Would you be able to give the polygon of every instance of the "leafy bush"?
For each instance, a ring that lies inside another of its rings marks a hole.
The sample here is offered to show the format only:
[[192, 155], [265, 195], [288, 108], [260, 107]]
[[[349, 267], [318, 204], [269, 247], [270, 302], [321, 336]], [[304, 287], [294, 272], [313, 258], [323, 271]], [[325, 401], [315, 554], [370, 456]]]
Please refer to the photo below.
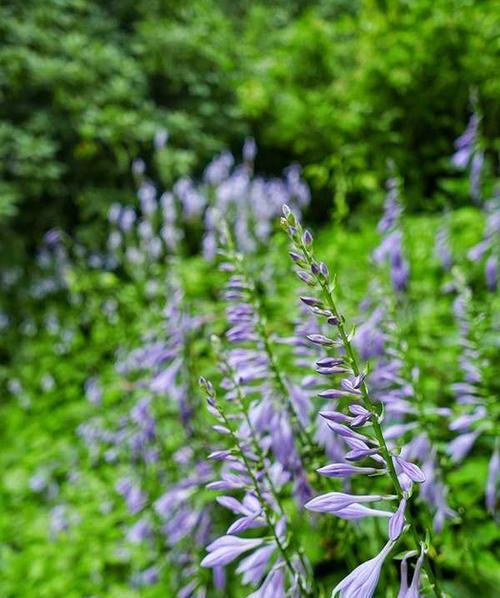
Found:
[[447, 158], [452, 141], [463, 129], [468, 118], [470, 93], [476, 94], [483, 117], [482, 128], [489, 162], [496, 162], [498, 132], [496, 67], [498, 16], [493, 1], [430, 0], [357, 3], [329, 0], [301, 3], [248, 3], [198, 0], [187, 5], [169, 0], [141, 2], [100, 3], [77, 0], [30, 2], [4, 2], [0, 10], [2, 31], [0, 118], [1, 163], [0, 214], [11, 251], [19, 245], [32, 249], [31, 236], [59, 223], [65, 228], [79, 228], [88, 241], [103, 243], [103, 218], [112, 202], [129, 200], [135, 191], [129, 165], [137, 155], [152, 163], [155, 133], [169, 132], [169, 142], [156, 157], [157, 177], [169, 186], [180, 176], [196, 173], [214, 153], [225, 147], [234, 149], [243, 135], [252, 131], [262, 149], [257, 167], [271, 176], [296, 159], [303, 165], [321, 207], [317, 220], [332, 207], [332, 195], [341, 216], [359, 201], [381, 204], [380, 188], [387, 175], [387, 159], [393, 159], [406, 181], [407, 202], [411, 209], [432, 208], [438, 203], [464, 204], [466, 197]]
[[[418, 209], [434, 207], [433, 197], [442, 179], [452, 176], [447, 157], [451, 142], [461, 131], [468, 116], [470, 92], [477, 93], [484, 116], [485, 139], [491, 153], [497, 149], [498, 129], [495, 107], [498, 87], [493, 49], [499, 19], [493, 3], [418, 0], [414, 2], [370, 2], [351, 5], [334, 2], [319, 2], [281, 28], [262, 8], [256, 7], [249, 15], [249, 53], [239, 90], [239, 98], [245, 114], [252, 120], [265, 147], [276, 147], [299, 158], [317, 187], [347, 194], [351, 200], [371, 200], [387, 176], [387, 160], [392, 158], [405, 177], [409, 207]], [[468, 197], [448, 194], [448, 202], [463, 203]], [[265, 36], [256, 36], [254, 29], [267, 31]]]
[[[99, 253], [55, 230], [45, 236], [21, 308], [3, 311], [3, 352], [11, 359], [0, 375], [9, 399], [1, 406], [5, 430], [0, 525], [3, 538], [0, 588], [4, 596], [75, 596], [98, 594], [113, 596], [210, 595], [241, 596], [266, 589], [275, 597], [291, 586], [297, 595], [325, 596], [336, 585], [347, 597], [358, 582], [363, 596], [393, 594], [406, 574], [424, 594], [472, 596], [479, 590], [490, 594], [498, 582], [492, 550], [498, 536], [495, 525], [497, 460], [497, 394], [495, 321], [498, 206], [494, 201], [439, 217], [403, 215], [398, 179], [390, 179], [384, 214], [378, 225], [369, 217], [351, 226], [327, 226], [314, 242], [287, 207], [282, 222], [294, 246], [277, 229], [276, 206], [284, 199], [295, 203], [295, 214], [309, 197], [294, 169], [281, 180], [266, 181], [253, 174], [254, 147], [247, 143], [244, 163], [235, 167], [225, 153], [209, 165], [200, 184], [185, 179], [160, 196], [141, 170], [138, 208], [116, 205], [109, 211], [109, 246]], [[3, 283], [18, 287], [20, 273], [10, 270]], [[268, 201], [255, 203], [255, 188]], [[219, 250], [216, 269], [212, 236]], [[357, 568], [380, 552], [380, 559]], [[193, 254], [205, 248], [205, 258]]]

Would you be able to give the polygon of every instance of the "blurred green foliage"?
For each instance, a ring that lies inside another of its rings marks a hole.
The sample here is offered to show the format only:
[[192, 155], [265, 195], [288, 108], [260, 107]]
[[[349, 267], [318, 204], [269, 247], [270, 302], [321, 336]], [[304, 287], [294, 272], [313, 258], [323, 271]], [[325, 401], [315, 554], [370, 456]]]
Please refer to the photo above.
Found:
[[[0, 5], [0, 231], [3, 247], [0, 263], [32, 250], [45, 230], [56, 225], [78, 233], [90, 248], [97, 249], [107, 233], [106, 214], [112, 202], [130, 203], [136, 188], [130, 165], [136, 156], [144, 158], [154, 179], [166, 188], [185, 173], [196, 175], [216, 152], [226, 147], [238, 152], [244, 135], [254, 134], [260, 147], [256, 169], [274, 174], [295, 159], [301, 163], [314, 192], [313, 220], [334, 209], [342, 216], [359, 203], [370, 209], [379, 204], [390, 158], [405, 180], [405, 200], [412, 212], [469, 202], [466, 181], [449, 166], [454, 140], [463, 130], [469, 117], [471, 93], [476, 95], [482, 116], [482, 138], [490, 168], [497, 166], [500, 27], [500, 15], [495, 0], [285, 0], [244, 2], [240, 0], [109, 0], [4, 0]], [[88, 376], [97, 372], [107, 386], [106, 406], [125, 400], [112, 364], [117, 349], [137, 346], [142, 331], [161, 315], [134, 282], [76, 265], [70, 275], [70, 298], [57, 296], [40, 304], [23, 294], [23, 280], [6, 299], [8, 313], [18, 320], [1, 336], [0, 355], [10, 362], [0, 367], [0, 388], [9, 399], [0, 401], [2, 432], [0, 500], [0, 595], [7, 597], [137, 596], [127, 582], [142, 558], [126, 559], [119, 550], [128, 515], [111, 491], [119, 475], [112, 467], [94, 470], [76, 436], [76, 426], [93, 414], [82, 389]], [[425, 349], [417, 358], [429, 372], [429, 393], [439, 394], [455, 373], [455, 350], [442, 344], [453, 332], [449, 298], [441, 293], [437, 268], [428, 268], [437, 219], [427, 215], [409, 217], [406, 230], [421, 310], [416, 332]], [[470, 585], [453, 589], [456, 596], [491, 595], [498, 570], [491, 554], [496, 530], [480, 519], [485, 457], [477, 453], [456, 476], [462, 499], [472, 516], [457, 536], [453, 527], [446, 533], [443, 570], [449, 580], [457, 569], [465, 568]], [[355, 313], [370, 278], [367, 256], [376, 242], [373, 225], [360, 210], [351, 221], [353, 228], [327, 227], [318, 239], [322, 254], [348, 283], [340, 293], [347, 313]], [[61, 490], [56, 500], [70, 504], [76, 518], [67, 532], [49, 538], [50, 513], [55, 504], [30, 491], [29, 479], [46, 468]], [[189, 296], [205, 300], [212, 314], [219, 281], [199, 258], [187, 261], [185, 283]], [[462, 253], [480, 239], [484, 221], [474, 209], [453, 213], [452, 240]], [[292, 290], [286, 276], [277, 276], [279, 289], [270, 308], [270, 325], [279, 325], [284, 314], [291, 313]], [[72, 336], [63, 354], [56, 350], [56, 336], [46, 322], [53, 316]], [[154, 150], [153, 136], [162, 129], [170, 132], [167, 146], [159, 151]], [[284, 272], [284, 249], [265, 256], [279, 272]], [[109, 320], [102, 306], [110, 299], [118, 303], [117, 320]], [[480, 297], [484, 289], [481, 272], [469, 273]], [[141, 592], [141, 596], [166, 596], [162, 585]], [[17, 380], [22, 391], [14, 393], [7, 386]], [[50, 371], [54, 386], [42, 384]]]
[[[103, 216], [111, 203], [135, 193], [130, 161], [140, 154], [154, 170], [156, 178], [167, 186], [181, 174], [196, 173], [215, 152], [226, 146], [238, 151], [244, 134], [255, 134], [261, 149], [257, 168], [274, 173], [294, 159], [302, 164], [326, 210], [334, 200], [341, 213], [358, 201], [376, 202], [391, 157], [406, 180], [408, 203], [417, 209], [434, 207], [436, 201], [464, 202], [467, 196], [445, 182], [453, 174], [448, 161], [454, 138], [463, 130], [468, 117], [470, 93], [476, 93], [483, 116], [484, 141], [492, 162], [498, 149], [499, 41], [500, 18], [495, 0], [398, 0], [274, 2], [147, 0], [139, 3], [126, 1], [101, 3], [90, 0], [7, 0], [0, 5], [0, 213], [3, 239], [13, 236], [29, 246], [36, 234], [58, 223], [66, 228], [81, 225], [88, 239], [101, 239]], [[169, 145], [153, 159], [154, 132], [163, 129], [170, 133]]]
[[[354, 199], [365, 199], [376, 194], [387, 174], [387, 160], [392, 159], [404, 176], [411, 206], [429, 208], [441, 178], [451, 175], [448, 159], [454, 138], [460, 133], [466, 120], [471, 91], [477, 93], [485, 116], [483, 126], [488, 145], [492, 150], [498, 137], [498, 97], [500, 90], [498, 53], [500, 20], [494, 3], [449, 0], [377, 1], [362, 2], [318, 2], [282, 27], [277, 27], [263, 8], [255, 8], [250, 15], [249, 37], [245, 39], [248, 52], [243, 71], [245, 76], [237, 92], [243, 111], [259, 127], [264, 144], [290, 151], [303, 164], [309, 165], [306, 171], [319, 187], [338, 189], [347, 186], [346, 192]], [[266, 29], [266, 36], [256, 36], [254, 30]], [[454, 196], [454, 202], [466, 199]]]
[[[11, 365], [0, 368], [0, 384], [4, 387], [16, 380], [19, 386], [12, 399], [0, 405], [0, 417], [3, 429], [0, 468], [4, 473], [0, 486], [0, 596], [7, 598], [60, 598], [88, 596], [159, 598], [165, 596], [172, 571], [166, 568], [159, 584], [138, 590], [131, 588], [129, 578], [148, 563], [148, 550], [144, 545], [132, 546], [122, 539], [131, 517], [113, 488], [124, 472], [113, 463], [94, 462], [78, 436], [76, 427], [99, 414], [99, 418], [129, 408], [132, 399], [113, 363], [118, 349], [127, 351], [141, 345], [142, 334], [153, 326], [162, 327], [162, 302], [150, 301], [139, 283], [75, 263], [67, 273], [70, 302], [62, 302], [59, 296], [48, 298], [40, 308], [24, 318], [24, 326], [10, 333], [18, 335]], [[449, 386], [457, 377], [457, 348], [450, 340], [457, 334], [451, 311], [452, 295], [440, 292], [444, 277], [433, 255], [433, 240], [441, 218], [425, 215], [406, 218], [406, 249], [412, 261], [410, 294], [413, 335], [407, 340], [414, 349], [414, 359], [421, 369], [426, 397], [445, 405], [451, 400]], [[449, 496], [451, 505], [462, 517], [460, 524], [450, 524], [439, 538], [442, 576], [451, 595], [472, 598], [478, 590], [491, 597], [499, 580], [493, 552], [498, 536], [494, 522], [484, 517], [483, 492], [489, 446], [477, 447], [463, 466], [450, 473], [458, 490]], [[370, 253], [378, 241], [373, 219], [366, 218], [352, 227], [326, 226], [317, 238], [318, 251], [340, 277], [339, 298], [348, 318], [354, 317], [370, 283]], [[271, 328], [281, 331], [291, 327], [296, 308], [296, 284], [289, 276], [285, 237], [278, 236], [270, 247], [264, 263], [272, 263], [277, 285], [268, 307]], [[485, 221], [478, 209], [461, 209], [451, 215], [451, 241], [459, 266], [468, 272], [478, 309], [485, 305], [483, 271], [463, 259], [467, 250], [481, 238]], [[199, 258], [188, 258], [181, 269], [188, 300], [202, 300], [204, 314], [223, 308], [216, 301], [219, 277], [209, 273], [207, 264]], [[104, 387], [103, 410], [91, 405], [84, 396], [84, 380], [97, 373]], [[58, 533], [50, 532], [54, 506], [62, 504], [68, 509], [69, 528]], [[44, 471], [56, 486], [53, 495], [32, 491], [30, 480]], [[165, 439], [173, 439], [179, 427], [174, 417], [163, 420]], [[213, 364], [199, 363], [199, 373], [212, 373]], [[104, 307], [111, 300], [117, 307], [112, 318]], [[322, 540], [315, 536], [306, 540], [311, 544], [319, 547]], [[58, 343], [66, 334], [69, 338], [62, 353]], [[53, 385], [43, 384], [47, 373], [53, 378]], [[14, 336], [3, 338], [2, 344], [14, 343]], [[57, 321], [57, 328], [48, 325], [49, 320]], [[382, 586], [378, 596], [387, 596]], [[231, 596], [245, 595], [235, 591]]]

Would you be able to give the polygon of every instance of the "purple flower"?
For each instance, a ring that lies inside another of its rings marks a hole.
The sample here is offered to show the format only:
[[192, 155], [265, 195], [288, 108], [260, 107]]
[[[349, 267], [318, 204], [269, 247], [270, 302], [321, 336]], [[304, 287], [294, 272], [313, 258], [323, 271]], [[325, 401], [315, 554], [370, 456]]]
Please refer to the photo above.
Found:
[[49, 247], [53, 247], [60, 243], [62, 238], [60, 230], [53, 228], [55, 229], [51, 229], [45, 233], [44, 237], [44, 241]]
[[234, 163], [234, 157], [228, 152], [224, 152], [218, 156], [209, 164], [204, 173], [204, 178], [207, 183], [214, 185], [218, 184], [228, 177], [230, 170]]
[[458, 436], [450, 442], [447, 448], [447, 452], [450, 456], [453, 463], [459, 463], [464, 460], [464, 459], [471, 450], [476, 440], [479, 435], [479, 431], [473, 431], [471, 432], [465, 433]]
[[401, 565], [401, 586], [397, 598], [420, 598], [419, 588], [420, 584], [420, 574], [424, 558], [424, 552], [422, 547], [420, 555], [415, 567], [410, 587], [408, 587], [407, 566], [407, 559], [406, 555], [402, 560]]
[[389, 539], [394, 541], [398, 539], [402, 532], [404, 527], [406, 503], [407, 503], [406, 498], [403, 497], [401, 500], [397, 510], [393, 515], [389, 521]]
[[435, 255], [439, 260], [444, 270], [447, 271], [451, 270], [453, 264], [453, 260], [449, 240], [449, 230], [447, 226], [444, 226], [439, 228], [436, 235], [435, 246]]
[[394, 514], [390, 511], [386, 511], [377, 509], [373, 509], [365, 506], [361, 504], [354, 503], [335, 513], [335, 517], [336, 516], [344, 520], [353, 521], [361, 519], [368, 517], [382, 517], [389, 518]]
[[355, 569], [332, 590], [332, 598], [336, 598], [337, 594], [340, 598], [371, 598], [373, 595], [377, 586], [383, 564], [385, 559], [391, 551], [395, 542], [389, 541], [377, 556], [361, 564]]
[[244, 558], [237, 567], [236, 572], [241, 575], [243, 584], [252, 584], [254, 585], [260, 582], [269, 566], [269, 562], [276, 549], [276, 547], [272, 544], [267, 544], [255, 550], [250, 556]]
[[425, 476], [421, 469], [417, 465], [410, 463], [399, 456], [395, 456], [394, 459], [396, 467], [405, 474], [414, 482], [419, 483], [423, 483], [425, 480]]
[[498, 268], [496, 256], [490, 255], [486, 262], [485, 269], [485, 278], [488, 289], [492, 292], [494, 292], [497, 290], [498, 278]]
[[328, 477], [341, 478], [346, 478], [355, 475], [372, 475], [381, 473], [383, 470], [370, 467], [359, 467], [343, 463], [335, 463], [320, 468], [317, 470], [320, 474]]
[[164, 129], [159, 129], [155, 132], [154, 139], [154, 146], [156, 150], [160, 150], [164, 148], [169, 138], [169, 132]]
[[452, 157], [452, 162], [458, 169], [465, 169], [469, 162], [473, 154], [477, 138], [480, 119], [475, 111], [471, 116], [466, 129], [464, 132], [455, 142], [456, 153]]
[[159, 581], [159, 572], [157, 566], [152, 566], [136, 574], [132, 579], [132, 585], [136, 587], [142, 587], [149, 586], [153, 585]]
[[151, 535], [152, 529], [150, 523], [145, 519], [139, 519], [127, 532], [127, 540], [133, 543], [141, 543]]
[[376, 501], [387, 500], [383, 496], [377, 495], [353, 495], [336, 492], [331, 492], [314, 498], [304, 505], [310, 511], [330, 513], [336, 513], [353, 504], [376, 502]]
[[282, 564], [273, 568], [268, 575], [259, 589], [248, 596], [247, 598], [286, 598], [283, 568]]
[[244, 161], [248, 163], [253, 163], [254, 160], [257, 153], [257, 146], [254, 138], [250, 137], [247, 137], [244, 143], [242, 152]]
[[226, 535], [219, 538], [207, 546], [209, 554], [201, 561], [201, 566], [206, 567], [213, 567], [228, 564], [237, 558], [242, 554], [263, 544], [263, 539], [245, 539], [232, 535]]
[[227, 496], [217, 497], [217, 502], [223, 506], [229, 509], [233, 512], [242, 516], [231, 525], [227, 531], [227, 534], [237, 534], [251, 528], [260, 527], [266, 524], [262, 515], [262, 507], [256, 497], [251, 494], [246, 494], [242, 503], [233, 497]]
[[126, 502], [128, 510], [132, 514], [139, 512], [143, 508], [147, 501], [147, 496], [136, 486], [128, 479], [124, 479], [119, 481], [116, 487], [117, 491], [123, 496]]

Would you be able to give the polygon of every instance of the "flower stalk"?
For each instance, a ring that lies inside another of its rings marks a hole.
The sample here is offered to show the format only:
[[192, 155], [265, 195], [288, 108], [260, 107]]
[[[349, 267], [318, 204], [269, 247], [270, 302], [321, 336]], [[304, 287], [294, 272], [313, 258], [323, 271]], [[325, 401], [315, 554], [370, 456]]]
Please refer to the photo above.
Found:
[[[304, 230], [291, 210], [286, 205], [282, 208], [284, 216], [281, 220], [282, 226], [289, 236], [297, 256], [294, 260], [300, 269], [297, 274], [301, 280], [312, 287], [320, 287], [324, 305], [330, 313], [328, 320], [337, 329], [340, 340], [339, 344], [332, 340], [331, 345], [340, 344], [345, 352], [345, 358], [355, 379], [359, 381], [358, 389], [364, 408], [371, 413], [370, 423], [373, 429], [380, 453], [386, 465], [388, 474], [398, 498], [402, 501], [407, 499], [409, 493], [403, 488], [398, 476], [394, 462], [398, 462], [398, 458], [392, 454], [387, 445], [381, 426], [382, 410], [375, 405], [370, 398], [368, 388], [365, 381], [365, 372], [361, 370], [351, 343], [351, 335], [346, 332], [345, 321], [336, 304], [334, 297], [335, 282], [330, 283], [330, 278], [327, 266], [315, 260], [312, 248], [313, 239], [311, 234]], [[424, 566], [436, 598], [444, 598], [445, 595], [441, 589], [430, 562], [426, 554]], [[422, 542], [410, 513], [407, 511], [405, 516], [417, 548], [420, 549]], [[327, 346], [327, 340], [314, 339]], [[410, 467], [418, 469], [415, 465]]]

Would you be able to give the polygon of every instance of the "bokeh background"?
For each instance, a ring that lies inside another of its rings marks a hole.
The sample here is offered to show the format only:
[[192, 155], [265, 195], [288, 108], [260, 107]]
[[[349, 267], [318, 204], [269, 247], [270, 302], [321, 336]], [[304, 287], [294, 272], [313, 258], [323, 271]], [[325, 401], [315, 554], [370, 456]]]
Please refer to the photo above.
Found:
[[[450, 305], [437, 301], [439, 282], [435, 269], [419, 265], [433, 260], [434, 237], [444, 213], [448, 214], [453, 248], [470, 248], [482, 238], [486, 216], [472, 200], [469, 174], [451, 161], [455, 143], [474, 114], [480, 124], [475, 142], [484, 157], [480, 186], [482, 199], [494, 195], [500, 145], [500, 12], [496, 0], [307, 0], [301, 1], [177, 0], [3, 0], [0, 5], [0, 229], [2, 282], [0, 352], [0, 468], [0, 595], [4, 597], [166, 596], [164, 588], [137, 588], [129, 581], [149, 560], [138, 547], [132, 557], [119, 550], [126, 517], [111, 494], [119, 475], [110, 464], [97, 467], [75, 430], [95, 412], [84, 386], [93, 375], [106, 382], [108, 405], [121, 405], [123, 388], [113, 368], [116, 352], [137, 346], [145, 329], [154, 327], [161, 316], [145, 284], [128, 272], [101, 269], [76, 250], [57, 284], [33, 291], [33, 281], [39, 281], [39, 251], [48, 230], [58, 229], [60, 237], [98, 256], [108, 245], [110, 230], [108, 216], [112, 205], [137, 205], [138, 158], [159, 191], [171, 188], [181, 176], [199, 180], [209, 161], [227, 149], [240, 159], [244, 138], [253, 137], [258, 145], [254, 171], [266, 177], [280, 177], [286, 166], [298, 162], [312, 197], [304, 218], [319, 233], [318, 242], [325, 255], [347, 276], [349, 289], [344, 291], [347, 308], [353, 310], [366, 292], [370, 253], [377, 241], [374, 224], [381, 212], [389, 175], [400, 178], [408, 250], [416, 264], [414, 294], [427, 292], [421, 333], [430, 347], [437, 330], [453, 326], [444, 314]], [[205, 304], [214, 303], [221, 280], [197, 254], [196, 227], [185, 249], [189, 265], [180, 270], [187, 292]], [[486, 522], [470, 540], [479, 574], [454, 595], [467, 597], [485, 586], [480, 581], [497, 568], [492, 555], [495, 527]], [[457, 477], [474, 521], [474, 479], [488, 465], [482, 452]], [[272, 264], [287, 261], [283, 240], [266, 255]], [[479, 265], [471, 274], [480, 293], [487, 293]], [[435, 358], [444, 367], [457, 356], [452, 349]], [[280, 301], [294, 301], [285, 283]], [[448, 567], [461, 567], [458, 554]]]

